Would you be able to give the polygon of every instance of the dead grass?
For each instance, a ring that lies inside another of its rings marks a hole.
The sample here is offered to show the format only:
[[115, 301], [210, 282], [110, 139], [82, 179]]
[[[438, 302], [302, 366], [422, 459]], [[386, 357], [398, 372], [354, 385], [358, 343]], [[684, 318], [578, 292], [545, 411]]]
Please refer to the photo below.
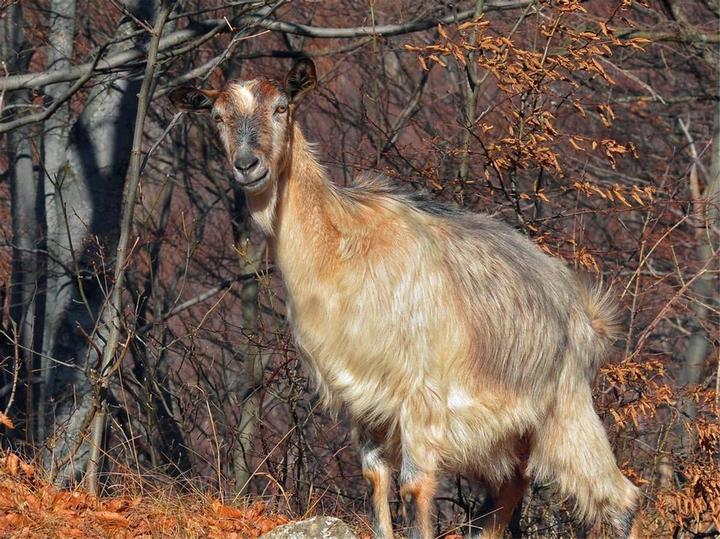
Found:
[[224, 538], [252, 539], [290, 520], [286, 516], [269, 513], [263, 503], [244, 500], [237, 506], [230, 506], [201, 493], [183, 495], [160, 491], [140, 496], [94, 497], [80, 489], [72, 490], [60, 490], [39, 476], [34, 468], [10, 452], [0, 456], [0, 538], [85, 538], [89, 537], [116, 538]]

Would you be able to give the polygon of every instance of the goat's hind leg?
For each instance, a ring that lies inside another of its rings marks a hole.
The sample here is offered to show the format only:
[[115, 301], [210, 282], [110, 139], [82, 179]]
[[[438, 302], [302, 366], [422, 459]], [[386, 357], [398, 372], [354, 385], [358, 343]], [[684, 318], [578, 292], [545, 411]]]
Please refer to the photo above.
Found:
[[[478, 481], [486, 486], [487, 493], [485, 501], [478, 511], [474, 511], [467, 535], [472, 539], [480, 539], [501, 538], [513, 519], [521, 501], [530, 483], [530, 478], [527, 472], [530, 444], [529, 437], [521, 437], [515, 441], [513, 449], [507, 452], [495, 451], [494, 468], [496, 475], [494, 480], [489, 481], [487, 477], [476, 477]], [[511, 448], [510, 442], [506, 441], [504, 448]]]
[[477, 516], [471, 523], [468, 536], [471, 539], [495, 539], [503, 537], [504, 533], [513, 517], [515, 510], [522, 499], [530, 483], [529, 478], [524, 474], [524, 465], [522, 471], [519, 467], [515, 474], [507, 480], [497, 489], [490, 489], [485, 502], [480, 509]]
[[632, 525], [639, 501], [639, 491], [618, 469], [604, 428], [592, 405], [589, 387], [586, 389], [576, 389], [576, 393], [566, 397], [567, 410], [556, 411], [536, 438], [530, 457], [530, 470], [541, 480], [556, 480], [564, 494], [574, 498], [577, 513], [589, 526], [599, 521], [603, 525], [604, 533], [618, 539], [632, 538], [636, 536]]
[[382, 446], [368, 439], [361, 440], [362, 473], [369, 486], [369, 490], [372, 500], [372, 524], [373, 536], [377, 539], [393, 539], [392, 524], [388, 498], [390, 485], [390, 469], [383, 455]]

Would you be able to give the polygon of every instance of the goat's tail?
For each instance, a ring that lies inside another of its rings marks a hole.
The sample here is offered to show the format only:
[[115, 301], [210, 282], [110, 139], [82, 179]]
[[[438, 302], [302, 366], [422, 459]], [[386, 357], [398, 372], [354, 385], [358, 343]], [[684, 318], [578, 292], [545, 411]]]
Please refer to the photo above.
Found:
[[604, 287], [602, 282], [598, 282], [594, 284], [580, 283], [581, 299], [590, 318], [592, 328], [599, 337], [610, 344], [616, 340], [622, 332], [622, 327], [619, 321], [620, 315], [618, 306], [613, 296], [612, 290], [608, 287]]
[[593, 378], [602, 362], [606, 359], [612, 345], [622, 333], [622, 326], [620, 322], [620, 311], [611, 289], [607, 287], [606, 288], [601, 281], [596, 283], [578, 282], [578, 289], [583, 306], [589, 318], [590, 324], [594, 333], [590, 353], [588, 374]]

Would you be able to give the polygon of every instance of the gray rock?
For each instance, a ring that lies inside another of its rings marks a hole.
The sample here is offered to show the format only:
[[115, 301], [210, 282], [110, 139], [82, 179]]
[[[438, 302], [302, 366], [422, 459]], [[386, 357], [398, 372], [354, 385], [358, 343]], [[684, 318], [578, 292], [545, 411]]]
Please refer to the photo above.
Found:
[[261, 536], [260, 539], [357, 539], [356, 535], [346, 523], [339, 519], [327, 516], [318, 516], [309, 519], [280, 526]]

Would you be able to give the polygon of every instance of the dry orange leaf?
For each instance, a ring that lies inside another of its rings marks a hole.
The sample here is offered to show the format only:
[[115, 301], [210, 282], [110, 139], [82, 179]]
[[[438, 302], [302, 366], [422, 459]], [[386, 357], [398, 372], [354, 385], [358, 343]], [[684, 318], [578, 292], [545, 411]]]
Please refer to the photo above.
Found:
[[33, 466], [22, 461], [19, 461], [19, 466], [22, 472], [28, 477], [33, 477], [34, 473], [34, 469]]
[[25, 502], [28, 508], [33, 511], [38, 513], [42, 511], [43, 507], [40, 501], [36, 496], [32, 494], [28, 494], [25, 498]]
[[13, 476], [17, 475], [19, 467], [20, 462], [18, 457], [13, 453], [9, 453], [6, 459], [5, 467], [9, 475]]
[[10, 513], [0, 518], [0, 530], [7, 528], [5, 527], [15, 528], [20, 526], [24, 524], [26, 520], [23, 516], [16, 513]]
[[82, 538], [87, 535], [80, 530], [76, 528], [63, 527], [58, 530], [59, 537], [76, 538]]
[[122, 527], [129, 527], [129, 520], [116, 512], [108, 511], [98, 511], [93, 514], [97, 520], [101, 521], [101, 524], [106, 525]]
[[0, 413], [0, 425], [2, 425], [8, 428], [8, 429], [12, 429], [14, 428], [14, 424], [10, 418], [5, 414], [1, 412]]
[[213, 501], [212, 506], [215, 513], [222, 518], [241, 518], [245, 516], [245, 512], [237, 508], [232, 507], [224, 505], [218, 501]]
[[250, 519], [255, 519], [264, 513], [266, 508], [265, 503], [261, 502], [257, 502], [245, 511], [243, 513], [245, 518]]
[[115, 512], [124, 511], [133, 508], [137, 507], [141, 502], [141, 498], [113, 498], [103, 504], [104, 509], [108, 511]]

